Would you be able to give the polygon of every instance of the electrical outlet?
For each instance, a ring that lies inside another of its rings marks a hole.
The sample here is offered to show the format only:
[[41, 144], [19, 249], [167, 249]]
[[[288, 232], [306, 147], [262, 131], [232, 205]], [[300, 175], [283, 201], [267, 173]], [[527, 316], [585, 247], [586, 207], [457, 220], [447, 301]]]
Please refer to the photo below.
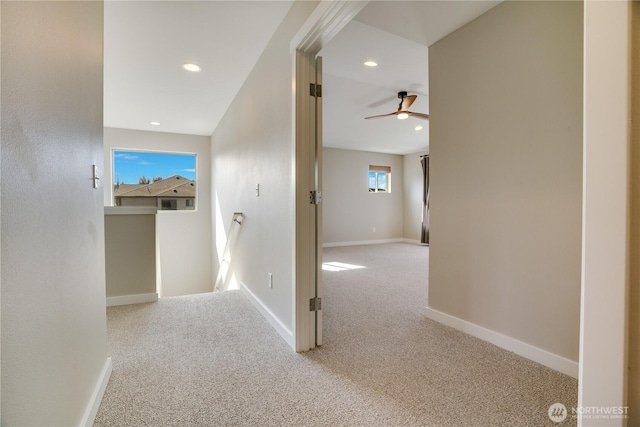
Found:
[[268, 284], [269, 288], [273, 289], [273, 277], [272, 273], [268, 273]]

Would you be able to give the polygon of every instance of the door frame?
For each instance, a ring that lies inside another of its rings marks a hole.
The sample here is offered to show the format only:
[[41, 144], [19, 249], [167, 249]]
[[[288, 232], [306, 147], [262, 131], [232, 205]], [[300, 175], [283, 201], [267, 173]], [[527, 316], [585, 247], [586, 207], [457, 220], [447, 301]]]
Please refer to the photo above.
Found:
[[295, 283], [294, 288], [294, 335], [295, 351], [302, 352], [315, 348], [317, 338], [321, 344], [322, 330], [322, 321], [316, 322], [316, 313], [311, 311], [309, 305], [312, 298], [322, 295], [320, 278], [322, 257], [321, 214], [316, 217], [316, 207], [309, 202], [309, 191], [318, 191], [322, 186], [320, 173], [318, 178], [316, 172], [321, 172], [322, 164], [321, 148], [315, 145], [316, 137], [321, 135], [321, 129], [316, 129], [316, 99], [310, 95], [309, 85], [316, 82], [315, 58], [325, 44], [330, 40], [365, 7], [368, 1], [321, 1], [290, 43], [290, 49], [292, 60], [294, 84], [292, 89], [294, 140], [295, 213], [294, 270]]

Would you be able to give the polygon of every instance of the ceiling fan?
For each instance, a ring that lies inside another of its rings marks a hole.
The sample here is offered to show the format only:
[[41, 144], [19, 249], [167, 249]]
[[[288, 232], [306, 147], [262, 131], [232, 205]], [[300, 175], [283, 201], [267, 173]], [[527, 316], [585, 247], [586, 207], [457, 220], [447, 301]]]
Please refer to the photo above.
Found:
[[407, 109], [413, 104], [417, 97], [417, 95], [408, 95], [406, 91], [399, 91], [398, 94], [398, 98], [401, 100], [399, 104], [398, 109], [396, 112], [380, 115], [365, 117], [365, 119], [371, 119], [384, 117], [391, 116], [395, 116], [401, 120], [405, 119], [409, 117], [414, 117], [426, 120], [430, 119], [428, 114], [412, 112]]

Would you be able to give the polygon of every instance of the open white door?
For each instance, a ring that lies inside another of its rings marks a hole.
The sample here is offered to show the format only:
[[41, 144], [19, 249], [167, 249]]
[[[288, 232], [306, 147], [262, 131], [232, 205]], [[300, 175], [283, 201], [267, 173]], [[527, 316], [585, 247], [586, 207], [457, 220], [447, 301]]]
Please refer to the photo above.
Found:
[[322, 327], [322, 154], [322, 57], [316, 57], [324, 45], [364, 8], [368, 1], [348, 1], [321, 1], [312, 14], [291, 42], [291, 51], [294, 61], [293, 65], [295, 80], [293, 95], [295, 110], [294, 122], [295, 189], [295, 327], [294, 338], [296, 351], [306, 351], [321, 345], [323, 340]]
[[323, 250], [322, 227], [322, 150], [323, 146], [322, 135], [322, 57], [318, 56], [315, 59], [315, 82], [316, 86], [315, 107], [315, 163], [314, 168], [316, 197], [315, 212], [315, 297], [318, 302], [315, 313], [315, 342], [316, 346], [322, 345], [322, 312], [321, 308], [322, 294], [322, 270]]
[[295, 333], [296, 351], [306, 351], [314, 348], [322, 343], [321, 282], [321, 232], [321, 193], [319, 188], [321, 181], [321, 155], [322, 151], [321, 130], [322, 121], [321, 86], [318, 82], [318, 76], [321, 72], [316, 65], [316, 55], [298, 50], [296, 54], [296, 83], [295, 100], [298, 111], [296, 115], [296, 144], [295, 151], [296, 173], [296, 325]]
[[322, 173], [322, 102], [321, 93], [322, 59], [312, 54], [296, 51], [296, 65], [298, 73], [295, 100], [301, 112], [296, 118], [296, 279], [296, 351], [306, 351], [322, 344], [321, 276], [322, 268], [322, 195], [321, 191]]

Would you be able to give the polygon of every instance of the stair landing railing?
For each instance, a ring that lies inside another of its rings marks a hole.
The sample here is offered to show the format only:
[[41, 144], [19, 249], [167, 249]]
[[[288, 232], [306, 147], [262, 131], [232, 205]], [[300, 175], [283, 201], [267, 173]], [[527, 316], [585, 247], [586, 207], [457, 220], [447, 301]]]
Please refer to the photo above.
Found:
[[242, 212], [235, 212], [232, 217], [232, 220], [224, 250], [222, 256], [216, 280], [214, 286], [214, 292], [223, 291], [228, 289], [229, 281], [229, 273], [232, 256], [232, 252], [244, 219], [244, 216]]

